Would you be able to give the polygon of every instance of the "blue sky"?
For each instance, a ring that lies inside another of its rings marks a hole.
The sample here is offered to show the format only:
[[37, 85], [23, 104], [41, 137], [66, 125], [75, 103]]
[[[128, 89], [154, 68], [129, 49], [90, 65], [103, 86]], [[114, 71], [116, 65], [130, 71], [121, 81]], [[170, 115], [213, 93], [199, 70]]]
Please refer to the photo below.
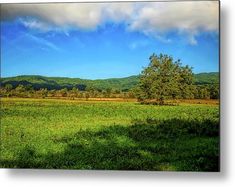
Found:
[[[218, 4], [177, 4], [172, 6], [166, 3], [154, 3], [153, 5], [148, 3], [136, 3], [132, 4], [119, 3], [110, 5], [110, 4], [89, 6], [82, 4], [77, 4], [67, 7], [68, 11], [65, 19], [61, 8], [51, 4], [50, 6], [32, 5], [24, 6], [10, 5], [3, 7], [3, 13], [4, 17], [1, 21], [1, 73], [2, 77], [6, 77], [20, 75], [36, 75], [85, 78], [90, 79], [95, 79], [117, 77], [124, 77], [139, 74], [143, 68], [149, 64], [149, 56], [153, 53], [163, 53], [171, 55], [175, 60], [180, 59], [183, 64], [192, 66], [195, 73], [204, 72], [214, 72], [219, 70], [219, 59], [218, 19], [217, 8]], [[189, 15], [185, 14], [174, 16], [168, 13], [175, 13], [180, 9], [185, 7], [192, 10]], [[164, 17], [166, 21], [157, 21]], [[47, 18], [47, 11], [52, 15]], [[200, 15], [198, 9], [202, 9]]]

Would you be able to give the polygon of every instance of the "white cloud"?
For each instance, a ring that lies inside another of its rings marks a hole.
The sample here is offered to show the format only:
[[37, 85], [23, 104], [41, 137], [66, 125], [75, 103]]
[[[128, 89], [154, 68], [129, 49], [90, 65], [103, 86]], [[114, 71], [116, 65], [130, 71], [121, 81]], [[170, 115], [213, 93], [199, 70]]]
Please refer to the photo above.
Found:
[[53, 27], [77, 27], [83, 29], [92, 29], [96, 28], [101, 21], [101, 7], [91, 3], [85, 4], [73, 4], [68, 3], [66, 4], [60, 3], [62, 4], [57, 3], [55, 4], [10, 4], [2, 5], [2, 11], [3, 19], [9, 19], [17, 17], [35, 17], [44, 22], [48, 25], [49, 23]]
[[124, 3], [118, 3], [102, 4], [102, 17], [103, 21], [124, 22], [129, 23], [132, 18], [136, 12], [136, 8], [134, 3], [128, 2]]
[[174, 29], [181, 31], [187, 30], [185, 31], [196, 30], [201, 29], [206, 31], [210, 31], [218, 29], [218, 2], [213, 2], [201, 1], [197, 2], [195, 1], [193, 2], [169, 2], [165, 3], [161, 2], [155, 3], [146, 3], [146, 5], [141, 8], [136, 19], [131, 26], [132, 29], [143, 29], [147, 31], [152, 32], [156, 31], [159, 32], [163, 32]]
[[136, 17], [132, 22], [129, 29], [132, 31], [141, 31], [146, 34], [155, 36], [157, 38], [162, 38], [167, 41], [170, 40], [163, 37], [165, 33], [168, 33], [172, 31], [176, 31], [180, 34], [187, 36], [189, 43], [194, 45], [197, 44], [196, 37], [201, 31], [208, 32], [218, 32], [218, 21], [219, 17], [218, 13], [218, 2], [206, 2], [201, 1], [199, 2], [171, 2], [165, 3], [161, 2], [157, 3], [146, 3], [146, 5], [138, 11], [138, 15]]
[[50, 25], [38, 20], [34, 19], [24, 19], [20, 18], [19, 20], [24, 26], [29, 28], [32, 29], [36, 29], [47, 32], [48, 31], [53, 29], [54, 28], [50, 27]]
[[[62, 30], [76, 29], [76, 28], [84, 30], [94, 30], [99, 26], [108, 22], [125, 23], [128, 31], [137, 31], [154, 37], [163, 41], [169, 42], [171, 40], [165, 37], [168, 32], [175, 31], [182, 35], [186, 35], [186, 36], [191, 44], [196, 44], [196, 35], [203, 31], [206, 32], [218, 32], [218, 21], [219, 17], [218, 6], [219, 6], [217, 1], [194, 1], [190, 2], [183, 1], [179, 2], [141, 2], [137, 3], [133, 2], [125, 3], [70, 3], [62, 4], [64, 3], [48, 4], [8, 4], [2, 5], [2, 13], [3, 19], [10, 19], [18, 17], [25, 19], [22, 23], [26, 26], [33, 29], [38, 29], [43, 31], [63, 29]], [[38, 20], [29, 20], [28, 17], [33, 17]]]

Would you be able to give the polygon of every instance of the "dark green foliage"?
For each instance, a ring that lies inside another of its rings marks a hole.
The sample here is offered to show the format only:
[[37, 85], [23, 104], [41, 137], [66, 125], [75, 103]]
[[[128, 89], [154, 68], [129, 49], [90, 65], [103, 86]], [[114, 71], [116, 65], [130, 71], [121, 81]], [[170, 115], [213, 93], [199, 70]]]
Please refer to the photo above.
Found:
[[213, 84], [218, 85], [219, 83], [219, 73], [217, 72], [211, 72], [209, 73], [202, 73], [196, 74], [194, 78], [195, 78], [195, 84], [200, 85], [204, 84], [208, 85], [209, 84]]
[[148, 100], [156, 100], [157, 103], [164, 104], [165, 99], [188, 98], [193, 98], [193, 89], [194, 91], [193, 82], [193, 76], [192, 69], [188, 66], [182, 66], [179, 60], [174, 62], [173, 58], [167, 55], [160, 54], [159, 56], [153, 54], [150, 58], [150, 62], [149, 66], [144, 69], [141, 73], [140, 77], [140, 81], [138, 91], [138, 96], [139, 100], [143, 101]]
[[5, 87], [6, 91], [10, 92], [13, 88], [14, 87], [10, 84], [6, 84]]
[[[141, 94], [141, 91], [137, 85], [139, 81], [139, 76], [133, 76], [124, 78], [97, 80], [69, 79], [71, 78], [59, 78], [36, 76], [17, 76], [19, 77], [5, 78], [1, 78], [1, 82], [0, 95], [4, 97], [39, 97], [43, 98], [47, 97], [68, 97], [73, 99], [78, 98], [90, 98], [88, 97], [97, 98], [135, 98], [144, 99], [143, 94]], [[172, 85], [172, 82], [168, 77], [165, 81], [171, 82], [171, 95], [168, 94], [163, 97], [164, 99], [175, 98], [175, 99], [180, 98], [211, 99], [219, 99], [219, 84], [216, 83], [219, 81], [219, 73], [204, 73], [202, 74], [195, 74], [193, 79], [196, 80], [197, 86], [194, 81], [194, 85], [187, 86], [181, 81], [177, 89], [176, 83]], [[150, 83], [147, 83], [147, 87], [151, 85]], [[161, 88], [164, 90], [165, 85]]]
[[36, 90], [40, 89], [41, 88], [46, 88], [50, 90], [56, 89], [57, 90], [65, 88], [70, 89], [74, 87], [82, 91], [86, 90], [86, 87], [93, 88], [97, 90], [115, 89], [118, 90], [128, 90], [136, 86], [139, 80], [138, 81], [138, 76], [132, 76], [124, 78], [120, 78], [102, 79], [92, 80], [76, 78], [56, 77], [31, 76], [16, 76], [18, 77], [1, 78], [1, 82], [2, 86], [4, 86], [8, 84], [11, 84], [14, 88], [21, 84], [25, 86], [30, 84]]
[[[8, 84], [12, 85], [13, 88], [16, 88], [19, 84], [26, 86], [26, 85], [30, 85], [34, 88], [33, 89], [37, 90], [41, 88], [46, 88], [49, 90], [54, 90], [52, 89], [58, 90], [64, 88], [71, 89], [74, 87], [81, 91], [87, 90], [86, 89], [86, 87], [92, 87], [98, 90], [101, 90], [109, 88], [122, 91], [123, 90], [127, 91], [134, 87], [138, 84], [139, 80], [139, 76], [132, 76], [124, 78], [103, 79], [101, 80], [88, 80], [76, 78], [51, 77], [35, 76], [16, 76], [18, 77], [1, 78], [1, 86], [4, 87]], [[210, 85], [211, 84], [217, 84], [218, 86], [219, 78], [219, 73], [215, 72], [217, 73], [212, 73], [194, 74], [194, 76], [195, 84], [199, 85], [202, 84]]]
[[212, 85], [197, 85], [194, 92], [194, 98], [199, 99], [219, 99], [220, 96], [219, 91], [219, 85], [215, 84], [210, 84]]

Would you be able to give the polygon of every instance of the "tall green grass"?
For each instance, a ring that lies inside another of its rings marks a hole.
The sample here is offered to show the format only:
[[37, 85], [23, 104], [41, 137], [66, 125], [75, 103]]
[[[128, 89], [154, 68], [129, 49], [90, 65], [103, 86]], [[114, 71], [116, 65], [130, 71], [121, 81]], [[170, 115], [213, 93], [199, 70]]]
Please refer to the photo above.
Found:
[[43, 99], [15, 99], [3, 99], [1, 105], [1, 150], [0, 167], [7, 168], [49, 168], [72, 169], [100, 169], [123, 170], [196, 171], [219, 171], [219, 107], [216, 105], [195, 105], [161, 106], [143, 105], [133, 102], [114, 102], [70, 101]]

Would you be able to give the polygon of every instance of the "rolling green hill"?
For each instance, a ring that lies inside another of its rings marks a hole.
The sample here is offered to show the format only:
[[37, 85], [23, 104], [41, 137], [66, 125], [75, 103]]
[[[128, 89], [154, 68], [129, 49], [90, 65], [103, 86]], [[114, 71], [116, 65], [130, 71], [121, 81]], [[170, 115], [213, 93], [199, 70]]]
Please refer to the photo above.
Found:
[[[84, 90], [88, 87], [92, 87], [93, 88], [102, 90], [111, 88], [119, 90], [124, 90], [122, 91], [128, 90], [134, 87], [138, 84], [139, 78], [138, 74], [133, 76], [122, 78], [118, 78], [102, 79], [92, 80], [76, 78], [58, 77], [48, 77], [36, 75], [24, 75], [20, 76], [3, 78], [0, 79], [1, 82], [1, 86], [5, 86], [6, 84], [10, 84], [14, 87], [15, 87], [21, 84], [26, 86], [27, 85], [32, 85], [34, 89], [46, 88], [50, 90], [53, 89], [59, 89], [66, 88], [70, 89], [74, 87], [76, 87], [80, 89], [80, 90]], [[218, 84], [219, 82], [219, 73], [217, 72], [214, 72], [210, 73], [204, 73], [196, 74], [194, 75], [195, 79], [195, 84]]]
[[46, 88], [50, 90], [53, 89], [59, 89], [66, 88], [70, 89], [74, 87], [81, 89], [79, 90], [84, 90], [85, 88], [90, 87], [97, 89], [103, 90], [104, 89], [112, 88], [120, 90], [127, 90], [133, 87], [137, 84], [139, 80], [138, 76], [132, 76], [124, 78], [118, 78], [102, 79], [92, 80], [76, 78], [58, 77], [48, 77], [36, 75], [24, 75], [22, 76], [11, 77], [5, 78], [1, 78], [1, 85], [4, 86], [7, 84], [11, 84], [14, 88], [15, 87], [21, 84], [24, 85], [32, 85], [34, 89]]
[[195, 74], [195, 83], [198, 84], [219, 84], [219, 73], [217, 72], [212, 72], [208, 73], [203, 73]]

